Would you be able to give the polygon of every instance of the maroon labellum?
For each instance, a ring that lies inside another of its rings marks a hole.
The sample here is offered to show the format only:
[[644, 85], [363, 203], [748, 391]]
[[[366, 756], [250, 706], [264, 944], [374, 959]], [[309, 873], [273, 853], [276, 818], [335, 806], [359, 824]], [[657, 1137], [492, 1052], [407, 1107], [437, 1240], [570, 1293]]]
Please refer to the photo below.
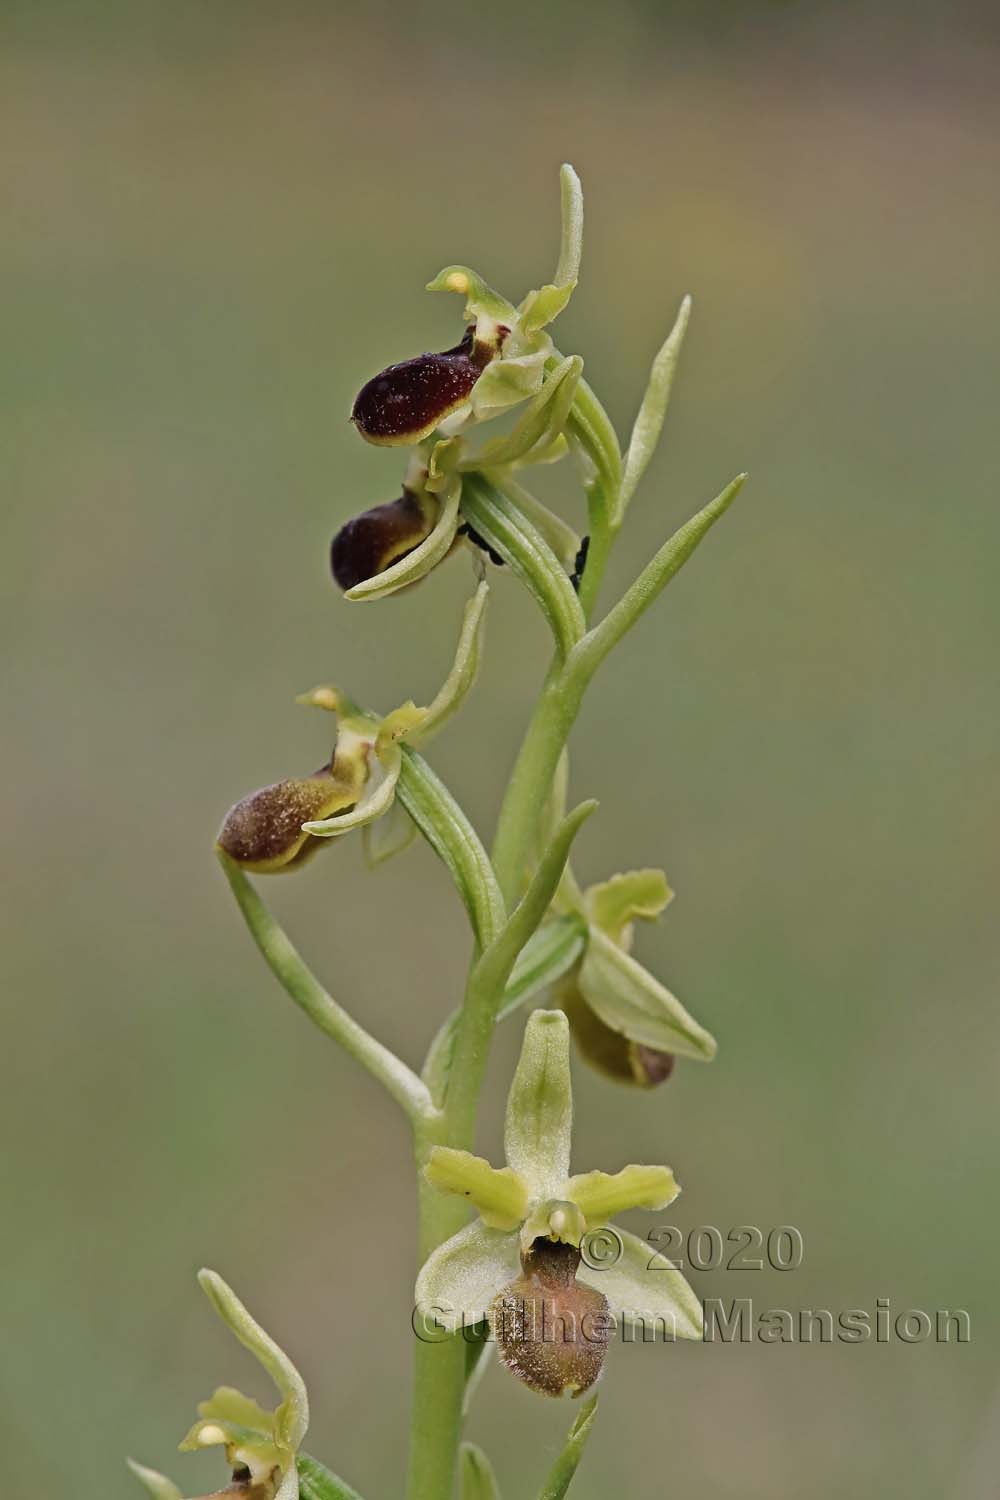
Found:
[[415, 549], [429, 534], [436, 518], [437, 504], [405, 488], [399, 499], [376, 506], [347, 521], [334, 537], [331, 546], [331, 569], [335, 581], [345, 591], [380, 573]]
[[573, 1246], [538, 1238], [521, 1258], [522, 1275], [497, 1295], [491, 1310], [491, 1322], [502, 1362], [519, 1379], [537, 1392], [557, 1397], [569, 1392], [576, 1397], [594, 1384], [600, 1374], [613, 1325], [607, 1300], [602, 1293], [575, 1280], [581, 1253]]
[[475, 340], [471, 327], [456, 348], [439, 353], [427, 353], [388, 367], [366, 383], [355, 400], [351, 418], [361, 435], [373, 444], [406, 446], [415, 444], [432, 433], [439, 423], [466, 401], [484, 368], [497, 351]]

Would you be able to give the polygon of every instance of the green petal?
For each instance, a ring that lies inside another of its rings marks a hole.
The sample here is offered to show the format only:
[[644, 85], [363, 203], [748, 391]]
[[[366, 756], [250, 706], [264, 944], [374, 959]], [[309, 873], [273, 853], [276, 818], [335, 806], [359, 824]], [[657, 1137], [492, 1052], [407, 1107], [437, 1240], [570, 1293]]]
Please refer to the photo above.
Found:
[[484, 1159], [465, 1151], [447, 1147], [434, 1147], [423, 1171], [427, 1181], [440, 1190], [468, 1198], [489, 1228], [511, 1230], [517, 1228], [527, 1213], [528, 1199], [526, 1184], [511, 1168], [495, 1169]]
[[635, 1041], [657, 1050], [709, 1061], [717, 1051], [715, 1039], [693, 1019], [677, 999], [643, 967], [621, 949], [597, 927], [592, 927], [587, 951], [579, 973], [579, 989], [586, 1002], [606, 1025]]
[[460, 1500], [500, 1500], [500, 1491], [492, 1465], [484, 1452], [474, 1444], [466, 1442], [461, 1445], [460, 1454]]
[[569, 1059], [569, 1026], [564, 1012], [535, 1010], [527, 1022], [521, 1053], [508, 1098], [505, 1127], [505, 1153], [508, 1164], [527, 1181], [532, 1198], [561, 1198], [561, 1186], [569, 1174], [572, 1119], [572, 1096]]
[[680, 1190], [670, 1169], [662, 1166], [629, 1165], [614, 1175], [598, 1171], [572, 1176], [565, 1185], [564, 1194], [579, 1207], [590, 1224], [600, 1224], [631, 1208], [642, 1208], [653, 1211], [665, 1208], [676, 1198]]
[[673, 898], [673, 893], [668, 885], [663, 871], [656, 869], [643, 869], [615, 874], [608, 881], [591, 886], [585, 894], [585, 905], [589, 918], [618, 944], [627, 946], [626, 940], [631, 923], [636, 919], [653, 920], [659, 916]]
[[431, 1253], [418, 1275], [415, 1291], [417, 1313], [428, 1322], [454, 1333], [486, 1320], [496, 1295], [520, 1274], [520, 1260], [517, 1234], [490, 1229], [476, 1219]]
[[153, 1498], [153, 1500], [183, 1500], [181, 1490], [166, 1476], [129, 1458], [126, 1461], [130, 1470]]
[[459, 486], [454, 484], [444, 502], [433, 529], [423, 542], [390, 567], [346, 591], [344, 597], [351, 601], [368, 601], [380, 599], [421, 579], [444, 559], [451, 547], [458, 527]]
[[473, 388], [469, 399], [472, 412], [477, 419], [486, 420], [532, 396], [541, 390], [547, 364], [552, 354], [552, 343], [547, 334], [536, 332], [522, 339], [514, 335], [505, 342], [503, 355], [488, 364]]
[[296, 1367], [280, 1347], [253, 1318], [225, 1281], [214, 1271], [203, 1269], [198, 1276], [199, 1283], [220, 1317], [269, 1374], [284, 1399], [274, 1415], [278, 1440], [294, 1452], [299, 1448], [309, 1424], [309, 1405], [305, 1384]]
[[702, 1335], [703, 1318], [701, 1305], [693, 1290], [680, 1272], [669, 1267], [653, 1245], [620, 1228], [616, 1231], [623, 1251], [617, 1262], [595, 1269], [581, 1263], [577, 1278], [603, 1293], [623, 1332], [644, 1341], [655, 1337], [700, 1339]]

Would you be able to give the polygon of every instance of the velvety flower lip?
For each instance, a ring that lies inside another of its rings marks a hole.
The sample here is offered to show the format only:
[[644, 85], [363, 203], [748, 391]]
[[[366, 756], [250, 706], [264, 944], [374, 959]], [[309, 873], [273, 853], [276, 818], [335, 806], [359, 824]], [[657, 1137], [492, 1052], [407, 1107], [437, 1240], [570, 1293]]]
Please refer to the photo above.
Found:
[[440, 508], [436, 500], [425, 491], [421, 494], [404, 486], [401, 496], [393, 501], [377, 505], [350, 519], [338, 530], [331, 544], [331, 569], [334, 579], [341, 589], [347, 591], [385, 571], [411, 553], [430, 535]]
[[458, 345], [440, 353], [429, 352], [389, 366], [365, 383], [355, 400], [351, 418], [361, 435], [374, 444], [389, 446], [411, 446], [429, 436], [440, 423], [467, 400], [484, 369], [497, 351], [500, 341], [492, 348], [476, 340], [474, 329], [469, 328]]

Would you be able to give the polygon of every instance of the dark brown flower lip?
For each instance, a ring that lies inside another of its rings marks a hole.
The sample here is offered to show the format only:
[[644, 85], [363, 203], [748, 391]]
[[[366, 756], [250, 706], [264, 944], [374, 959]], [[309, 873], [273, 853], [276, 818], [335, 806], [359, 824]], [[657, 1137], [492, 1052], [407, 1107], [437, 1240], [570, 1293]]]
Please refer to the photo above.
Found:
[[430, 533], [433, 523], [432, 507], [406, 487], [397, 500], [375, 506], [350, 519], [338, 530], [331, 543], [330, 556], [331, 572], [338, 586], [346, 591], [384, 571], [414, 550]]
[[437, 353], [428, 352], [389, 366], [365, 383], [354, 402], [351, 419], [364, 437], [371, 442], [384, 445], [412, 445], [430, 434], [437, 425], [467, 400], [482, 371], [500, 347], [492, 348], [476, 341], [474, 331], [471, 327], [455, 348]]
[[327, 841], [312, 838], [302, 832], [302, 823], [323, 814], [335, 782], [330, 766], [326, 766], [306, 778], [288, 779], [262, 788], [241, 799], [227, 813], [217, 839], [218, 846], [230, 858], [246, 869], [260, 873], [277, 873], [297, 868]]
[[569, 1392], [577, 1396], [592, 1386], [601, 1373], [611, 1331], [609, 1305], [603, 1293], [575, 1280], [581, 1257], [576, 1247], [538, 1238], [522, 1256], [522, 1275], [499, 1293], [491, 1308], [491, 1324], [502, 1362], [522, 1382], [541, 1394], [557, 1397]]

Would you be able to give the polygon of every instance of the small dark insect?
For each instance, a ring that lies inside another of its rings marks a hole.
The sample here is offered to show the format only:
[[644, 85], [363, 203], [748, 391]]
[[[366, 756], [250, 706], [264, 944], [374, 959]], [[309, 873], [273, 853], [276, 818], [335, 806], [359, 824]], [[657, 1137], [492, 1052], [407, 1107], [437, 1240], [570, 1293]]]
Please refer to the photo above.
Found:
[[497, 566], [504, 566], [504, 560], [481, 536], [472, 526], [465, 522], [458, 530], [457, 534], [466, 536], [474, 545], [487, 554], [491, 562]]
[[583, 539], [574, 561], [574, 569], [570, 580], [574, 589], [578, 592], [583, 576], [590, 545], [590, 537], [588, 533]]

